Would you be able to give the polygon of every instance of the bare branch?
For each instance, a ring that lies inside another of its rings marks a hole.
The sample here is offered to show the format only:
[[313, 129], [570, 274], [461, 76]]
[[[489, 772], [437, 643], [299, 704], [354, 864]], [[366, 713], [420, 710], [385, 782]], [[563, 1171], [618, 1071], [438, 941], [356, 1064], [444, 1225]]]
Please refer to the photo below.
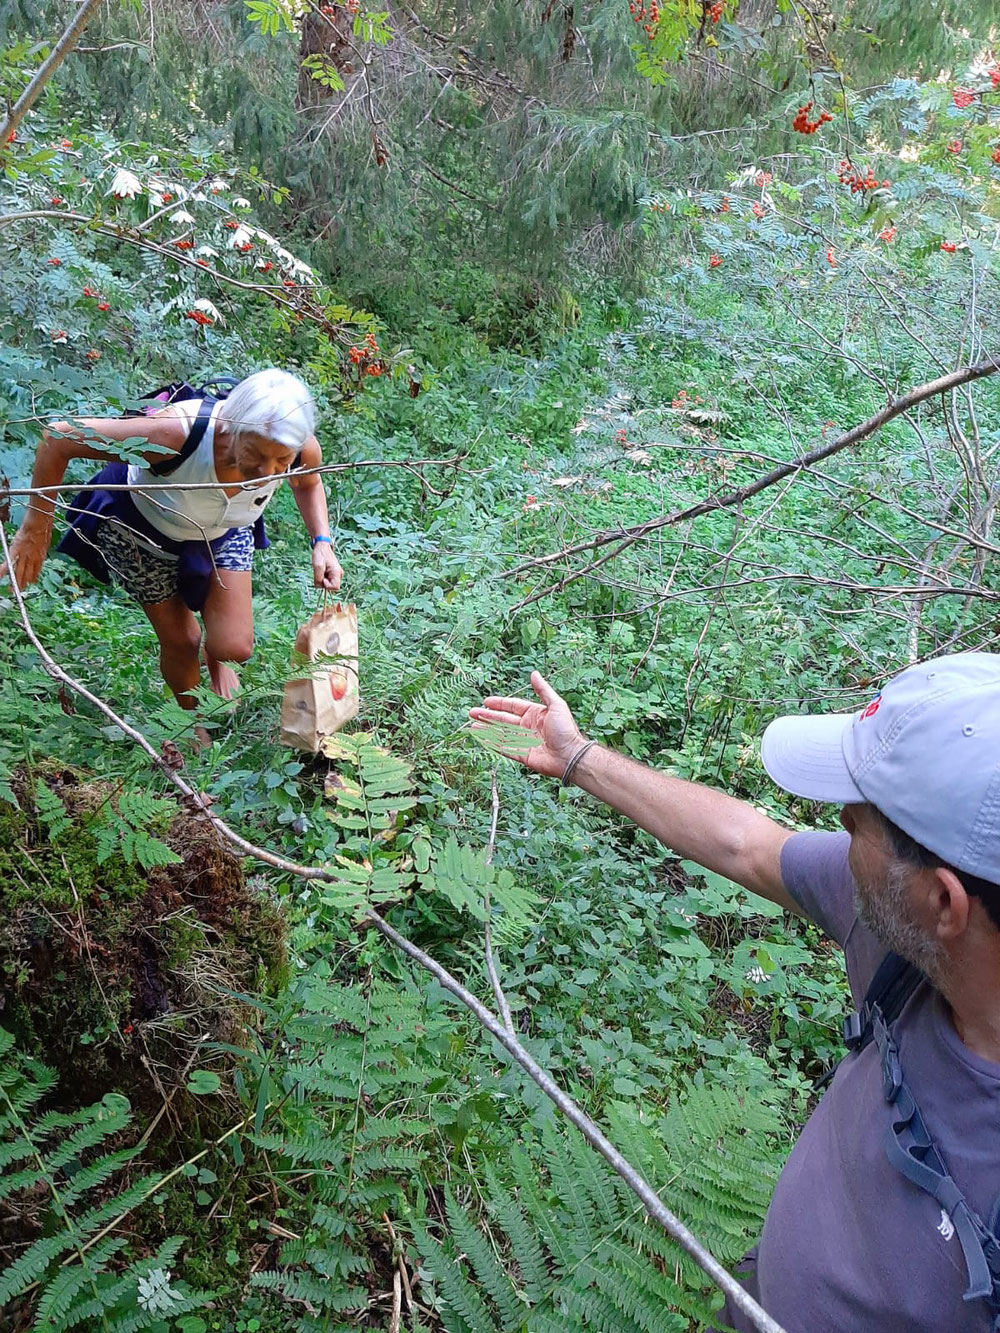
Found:
[[288, 296], [274, 284], [253, 283], [236, 278], [165, 245], [160, 244], [143, 235], [140, 230], [123, 224], [98, 221], [95, 217], [62, 209], [32, 209], [0, 215], [0, 227], [16, 222], [45, 218], [57, 219], [62, 223], [77, 222], [94, 231], [139, 248], [143, 248], [197, 270], [201, 274], [211, 276], [218, 281], [243, 290], [258, 292], [275, 303], [309, 319], [334, 337], [340, 331], [325, 315], [316, 303]]
[[[721, 496], [711, 496], [688, 507], [632, 527], [605, 530], [589, 541], [566, 547], [554, 553], [527, 561], [507, 572], [506, 577], [516, 577], [533, 568], [550, 565], [569, 557], [616, 543], [610, 551], [587, 566], [578, 567], [556, 582], [516, 603], [510, 610], [515, 611], [565, 588], [623, 552], [649, 533], [722, 509], [735, 507], [786, 478], [861, 441], [923, 400], [945, 393], [961, 385], [995, 374], [1000, 368], [1000, 361], [993, 357], [944, 375], [917, 387], [891, 402], [877, 413], [829, 443], [774, 468], [755, 481]], [[977, 539], [969, 537], [974, 546], [980, 544]]]
[[[467, 455], [457, 455], [447, 459], [387, 460], [360, 460], [343, 463], [326, 463], [281, 474], [273, 479], [290, 480], [311, 475], [321, 475], [367, 468], [398, 468], [415, 473], [427, 485], [420, 470], [426, 467], [457, 467]], [[65, 482], [39, 487], [10, 487], [0, 479], [0, 504], [9, 497], [41, 496], [66, 492], [85, 492], [99, 489], [115, 493], [120, 492], [139, 493], [151, 500], [150, 487], [142, 483], [105, 484], [92, 479], [87, 482]], [[259, 480], [240, 482], [173, 483], [168, 481], [156, 483], [156, 493], [229, 489], [248, 490], [260, 485]]]
[[[485, 896], [485, 924], [484, 929], [486, 965], [494, 995], [506, 1030], [513, 1033], [514, 1029], [511, 1010], [500, 981], [492, 946], [491, 929], [491, 904], [489, 892]], [[495, 768], [491, 774], [491, 800], [492, 814], [488, 846], [484, 860], [487, 867], [492, 863], [495, 847], [496, 832], [499, 812], [499, 800]]]

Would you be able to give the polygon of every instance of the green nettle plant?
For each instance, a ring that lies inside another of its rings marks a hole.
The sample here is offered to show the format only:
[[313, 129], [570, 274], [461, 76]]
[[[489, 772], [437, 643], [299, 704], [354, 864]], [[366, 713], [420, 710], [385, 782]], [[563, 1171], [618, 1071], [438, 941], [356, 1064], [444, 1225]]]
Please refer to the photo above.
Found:
[[212, 746], [193, 751], [189, 717], [159, 692], [150, 627], [125, 597], [52, 558], [24, 603], [41, 644], [242, 836], [272, 856], [233, 870], [204, 820], [110, 719], [47, 674], [0, 586], [0, 826], [12, 842], [0, 904], [0, 1296], [12, 1328], [244, 1333], [371, 1328], [456, 1333], [587, 1328], [698, 1330], [719, 1304], [711, 1285], [466, 1011], [371, 929], [374, 909], [485, 999], [502, 991], [518, 1041], [609, 1133], [647, 1180], [728, 1266], [753, 1242], [779, 1166], [840, 1046], [843, 962], [818, 932], [665, 850], [584, 796], [530, 776], [465, 731], [468, 706], [488, 693], [526, 694], [536, 667], [566, 696], [587, 734], [681, 776], [723, 786], [797, 828], [825, 822], [825, 812], [777, 794], [762, 775], [756, 738], [776, 712], [857, 707], [900, 665], [939, 652], [995, 645], [996, 346], [1000, 74], [983, 15], [943, 0], [916, 22], [867, 1], [752, 11], [733, 0], [369, 8], [352, 0], [76, 9], [73, 45], [58, 6], [21, 0], [0, 11], [0, 87], [17, 127], [0, 145], [0, 521], [18, 522], [40, 429], [54, 418], [123, 412], [157, 384], [285, 365], [315, 392], [333, 529], [360, 624], [362, 720], [314, 758], [278, 748], [275, 722], [296, 628], [316, 607], [301, 527], [287, 492], [268, 511], [272, 544], [255, 569], [256, 648], [235, 706], [200, 699]]

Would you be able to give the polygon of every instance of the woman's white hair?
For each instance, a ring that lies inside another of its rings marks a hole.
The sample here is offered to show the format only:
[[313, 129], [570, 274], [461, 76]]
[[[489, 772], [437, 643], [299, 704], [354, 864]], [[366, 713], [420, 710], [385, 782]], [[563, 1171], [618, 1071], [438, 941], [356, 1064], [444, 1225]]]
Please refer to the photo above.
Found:
[[218, 418], [235, 441], [245, 434], [253, 434], [298, 451], [314, 432], [315, 409], [310, 390], [299, 378], [283, 370], [272, 368], [253, 374], [241, 381], [221, 404]]

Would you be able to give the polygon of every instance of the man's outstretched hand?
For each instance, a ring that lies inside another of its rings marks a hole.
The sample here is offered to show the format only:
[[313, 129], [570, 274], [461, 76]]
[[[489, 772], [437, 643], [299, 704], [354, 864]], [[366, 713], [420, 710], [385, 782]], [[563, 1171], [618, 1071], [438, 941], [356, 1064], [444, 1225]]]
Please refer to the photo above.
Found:
[[469, 716], [477, 726], [504, 724], [523, 728], [543, 742], [516, 752], [513, 744], [509, 755], [534, 771], [561, 779], [568, 763], [586, 741], [576, 724], [565, 700], [557, 694], [538, 671], [531, 674], [531, 684], [540, 702], [511, 697], [490, 696], [485, 699], [482, 706], [470, 709]]

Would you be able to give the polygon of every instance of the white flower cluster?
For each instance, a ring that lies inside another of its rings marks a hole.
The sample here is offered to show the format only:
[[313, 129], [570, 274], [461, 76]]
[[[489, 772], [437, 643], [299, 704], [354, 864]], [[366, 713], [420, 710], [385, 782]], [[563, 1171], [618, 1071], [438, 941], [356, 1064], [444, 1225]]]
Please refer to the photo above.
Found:
[[217, 323], [224, 324], [224, 319], [221, 313], [215, 305], [209, 300], [205, 298], [199, 298], [194, 303], [193, 308], [203, 313]]
[[117, 198], [133, 198], [142, 192], [142, 183], [136, 175], [124, 168], [118, 167], [111, 185], [109, 193]]
[[[151, 174], [145, 182], [134, 172], [123, 166], [113, 167], [113, 174], [108, 194], [119, 200], [131, 200], [146, 194], [154, 205], [176, 201], [178, 205], [169, 215], [169, 222], [174, 227], [187, 229], [197, 225], [197, 219], [186, 206], [209, 202], [209, 196], [230, 191], [230, 185], [222, 176], [211, 180], [204, 189], [189, 191], [182, 185]], [[315, 276], [310, 266], [282, 246], [276, 238], [266, 231], [245, 222], [230, 224], [232, 232], [226, 241], [226, 248], [243, 253], [249, 252], [256, 240], [274, 257], [270, 261], [257, 255], [257, 267], [266, 270], [269, 265], [279, 267], [287, 278], [291, 278], [304, 285], [315, 283]], [[210, 302], [197, 301], [194, 307], [222, 323], [220, 314]], [[194, 252], [198, 258], [216, 259], [220, 251], [203, 243]], [[251, 200], [243, 196], [235, 196], [230, 200], [232, 208], [243, 210], [252, 208]]]

